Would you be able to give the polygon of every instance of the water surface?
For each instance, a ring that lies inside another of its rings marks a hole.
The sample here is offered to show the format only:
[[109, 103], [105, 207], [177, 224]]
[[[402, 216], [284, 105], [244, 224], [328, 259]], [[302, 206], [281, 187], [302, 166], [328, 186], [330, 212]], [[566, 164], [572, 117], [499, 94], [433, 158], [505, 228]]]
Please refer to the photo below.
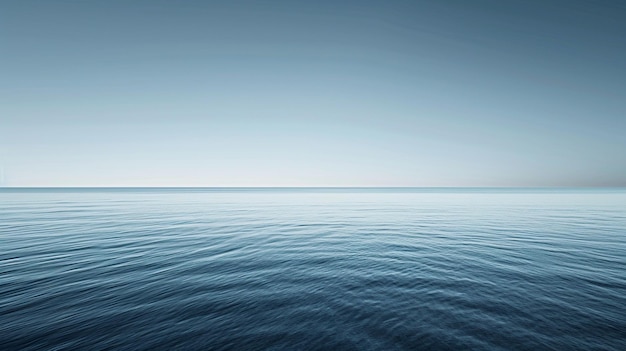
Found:
[[626, 191], [622, 189], [293, 189], [157, 189], [6, 189], [0, 189], [0, 347], [5, 350], [153, 350], [157, 349], [222, 350], [539, 350], [626, 350]]

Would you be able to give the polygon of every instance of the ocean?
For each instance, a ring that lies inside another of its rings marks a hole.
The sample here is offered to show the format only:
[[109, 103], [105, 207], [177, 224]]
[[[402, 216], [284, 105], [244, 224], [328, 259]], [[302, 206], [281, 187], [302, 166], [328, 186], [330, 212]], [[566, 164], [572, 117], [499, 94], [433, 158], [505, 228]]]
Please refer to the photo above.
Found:
[[326, 188], [5, 188], [0, 190], [0, 350], [615, 350], [626, 351], [626, 189]]

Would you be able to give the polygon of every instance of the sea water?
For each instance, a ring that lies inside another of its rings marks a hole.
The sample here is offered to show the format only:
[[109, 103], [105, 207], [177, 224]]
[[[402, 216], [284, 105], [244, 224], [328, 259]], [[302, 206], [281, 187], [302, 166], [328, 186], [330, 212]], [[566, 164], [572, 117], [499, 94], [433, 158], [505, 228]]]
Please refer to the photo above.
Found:
[[158, 189], [4, 189], [0, 190], [0, 350], [431, 350], [626, 350], [626, 189], [219, 189], [204, 188]]

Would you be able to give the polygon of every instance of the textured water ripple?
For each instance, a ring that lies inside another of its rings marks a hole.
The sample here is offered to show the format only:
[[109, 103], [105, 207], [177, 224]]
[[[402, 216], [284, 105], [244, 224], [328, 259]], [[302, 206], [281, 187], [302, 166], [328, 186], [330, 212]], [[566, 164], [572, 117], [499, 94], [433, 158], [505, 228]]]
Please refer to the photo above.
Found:
[[0, 348], [9, 350], [74, 349], [250, 349], [415, 350], [419, 349], [558, 350], [626, 350], [626, 195], [623, 191], [481, 192], [359, 192], [269, 191], [233, 192], [156, 190], [148, 191], [0, 191]]

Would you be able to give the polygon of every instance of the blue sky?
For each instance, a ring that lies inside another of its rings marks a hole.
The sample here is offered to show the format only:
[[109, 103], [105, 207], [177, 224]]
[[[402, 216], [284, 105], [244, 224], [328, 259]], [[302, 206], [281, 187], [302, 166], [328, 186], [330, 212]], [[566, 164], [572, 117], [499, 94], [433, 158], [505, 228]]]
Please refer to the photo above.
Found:
[[626, 186], [626, 7], [621, 1], [198, 1], [21, 1], [0, 1], [0, 165], [4, 174], [3, 185], [14, 186]]

